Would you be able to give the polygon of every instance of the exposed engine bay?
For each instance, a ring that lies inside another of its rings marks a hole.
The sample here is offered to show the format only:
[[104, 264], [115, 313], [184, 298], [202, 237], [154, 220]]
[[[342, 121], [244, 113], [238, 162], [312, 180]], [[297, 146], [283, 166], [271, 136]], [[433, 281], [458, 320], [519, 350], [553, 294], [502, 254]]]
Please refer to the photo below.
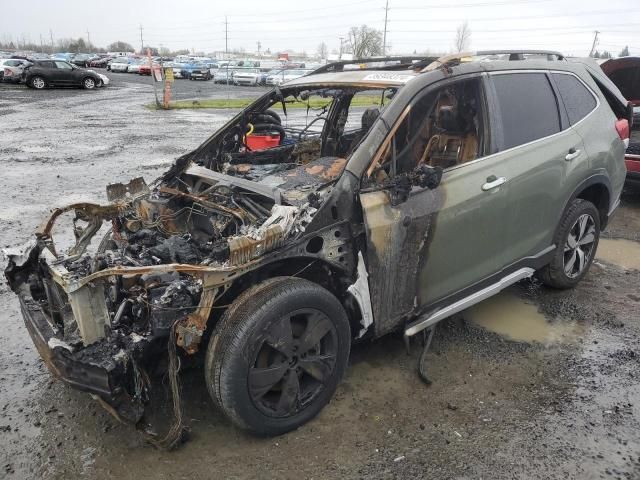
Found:
[[[22, 252], [13, 253], [6, 274], [14, 291], [26, 293], [20, 298], [36, 326], [51, 333], [43, 342], [60, 357], [47, 362], [53, 370], [65, 369], [66, 377], [78, 376], [76, 384], [106, 401], [116, 417], [135, 423], [142, 419], [150, 380], [149, 372], [160, 365], [158, 359], [177, 345], [181, 355], [197, 353], [214, 309], [224, 307], [225, 294], [233, 288], [235, 279], [259, 266], [269, 256], [284, 248], [296, 250], [296, 243], [311, 231], [328, 227], [314, 221], [347, 164], [347, 158], [364, 138], [386, 100], [396, 92], [394, 88], [379, 88], [375, 93], [379, 106], [353, 111], [352, 98], [364, 88], [320, 88], [313, 90], [305, 89], [275, 90], [241, 113], [195, 151], [180, 158], [168, 172], [149, 186], [140, 178], [107, 186], [108, 205], [83, 203], [53, 210], [51, 217], [37, 230], [35, 242]], [[307, 255], [328, 255], [352, 282], [356, 276], [355, 256], [345, 247], [349, 238], [334, 227], [326, 241], [322, 237], [302, 247]], [[58, 251], [53, 232], [60, 217], [72, 214], [74, 242], [67, 251]], [[74, 361], [96, 366], [96, 378], [87, 380], [85, 371], [74, 372]], [[288, 121], [294, 107], [303, 119]], [[44, 356], [45, 345], [37, 345]]]

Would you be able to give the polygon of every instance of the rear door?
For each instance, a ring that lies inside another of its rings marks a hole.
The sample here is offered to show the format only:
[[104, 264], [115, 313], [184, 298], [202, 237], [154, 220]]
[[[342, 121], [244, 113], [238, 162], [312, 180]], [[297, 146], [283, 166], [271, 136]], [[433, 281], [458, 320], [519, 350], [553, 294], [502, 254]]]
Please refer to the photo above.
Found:
[[506, 228], [506, 246], [505, 255], [508, 264], [515, 264], [528, 257], [527, 262], [535, 261], [531, 257], [538, 257], [550, 251], [559, 216], [565, 206], [567, 185], [575, 178], [582, 177], [589, 167], [587, 154], [581, 136], [569, 124], [549, 73], [545, 71], [510, 71], [493, 73], [489, 76], [491, 83], [491, 108], [493, 142], [497, 151], [494, 155], [504, 167], [507, 185], [506, 214], [503, 220]]
[[568, 72], [553, 72], [552, 76], [562, 99], [571, 126], [582, 138], [588, 155], [591, 174], [598, 173], [608, 177], [612, 191], [610, 201], [612, 205], [616, 202], [622, 188], [626, 174], [623, 161], [624, 153], [624, 147], [615, 128], [615, 124], [618, 119], [606, 102], [600, 102], [594, 89], [599, 88], [597, 84], [588, 85], [575, 74]]

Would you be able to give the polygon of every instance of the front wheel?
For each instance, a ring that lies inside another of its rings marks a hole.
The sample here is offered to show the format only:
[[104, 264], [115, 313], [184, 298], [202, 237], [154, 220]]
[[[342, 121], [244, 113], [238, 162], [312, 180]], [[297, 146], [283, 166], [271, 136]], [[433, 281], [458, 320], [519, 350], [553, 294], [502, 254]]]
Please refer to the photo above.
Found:
[[278, 277], [254, 286], [238, 297], [222, 318], [210, 340], [205, 360], [205, 378], [208, 389], [214, 401], [235, 425], [260, 435], [277, 435], [293, 430], [315, 417], [331, 398], [346, 368], [350, 349], [350, 327], [345, 310], [333, 294], [316, 284], [303, 279], [288, 277]]
[[600, 234], [600, 219], [598, 210], [593, 203], [582, 199], [574, 199], [567, 209], [560, 223], [554, 239], [556, 250], [550, 263], [541, 269], [538, 273], [543, 283], [554, 288], [563, 289], [571, 288], [577, 285], [587, 272], [595, 256]]
[[96, 86], [96, 82], [93, 78], [89, 77], [87, 77], [83, 79], [83, 88], [88, 89], [94, 89]]

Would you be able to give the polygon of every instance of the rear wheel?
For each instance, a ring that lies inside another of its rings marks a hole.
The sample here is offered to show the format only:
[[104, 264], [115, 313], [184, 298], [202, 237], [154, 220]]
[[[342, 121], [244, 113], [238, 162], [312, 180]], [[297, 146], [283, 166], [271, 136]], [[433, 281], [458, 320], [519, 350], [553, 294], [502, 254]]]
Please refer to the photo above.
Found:
[[43, 89], [46, 87], [46, 83], [43, 77], [39, 76], [36, 76], [32, 77], [29, 83], [32, 88], [37, 89]]
[[538, 272], [543, 283], [554, 288], [565, 289], [574, 287], [586, 274], [594, 258], [599, 241], [600, 231], [600, 221], [598, 209], [590, 202], [582, 199], [575, 199], [570, 205], [563, 217], [553, 242], [557, 247], [551, 262]]
[[238, 298], [223, 316], [210, 340], [205, 362], [205, 377], [208, 389], [214, 401], [237, 426], [261, 435], [277, 435], [294, 429], [313, 418], [330, 400], [346, 368], [350, 347], [350, 328], [346, 314], [341, 304], [330, 292], [314, 283], [298, 278], [280, 277], [269, 280], [249, 289]]
[[96, 86], [96, 82], [93, 78], [89, 77], [85, 77], [83, 80], [83, 87], [86, 89], [94, 89]]

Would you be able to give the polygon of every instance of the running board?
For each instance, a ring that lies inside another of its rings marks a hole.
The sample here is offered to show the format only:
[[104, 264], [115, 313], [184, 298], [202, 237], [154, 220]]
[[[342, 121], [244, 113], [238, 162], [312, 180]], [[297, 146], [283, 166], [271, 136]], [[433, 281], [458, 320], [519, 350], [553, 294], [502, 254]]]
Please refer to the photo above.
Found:
[[407, 327], [404, 334], [408, 337], [412, 336], [421, 331], [434, 325], [440, 321], [446, 318], [486, 299], [498, 293], [507, 287], [525, 278], [531, 277], [534, 274], [535, 270], [531, 268], [522, 268], [501, 279], [501, 280], [448, 306], [441, 309], [423, 319], [419, 319]]

